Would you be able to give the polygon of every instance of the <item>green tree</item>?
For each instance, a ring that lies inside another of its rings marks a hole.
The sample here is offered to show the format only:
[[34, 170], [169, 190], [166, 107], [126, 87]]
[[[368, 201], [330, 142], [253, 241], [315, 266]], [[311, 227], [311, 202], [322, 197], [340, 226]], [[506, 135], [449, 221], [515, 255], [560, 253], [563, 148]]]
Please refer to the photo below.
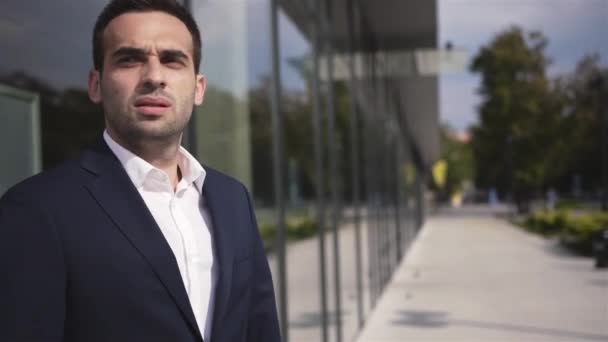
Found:
[[471, 71], [481, 74], [481, 85], [479, 89], [482, 101], [479, 111], [479, 124], [473, 128], [473, 151], [476, 168], [476, 181], [479, 187], [496, 187], [502, 195], [513, 194], [521, 211], [527, 208], [527, 201], [533, 193], [540, 190], [560, 174], [561, 161], [566, 143], [564, 139], [556, 139], [559, 135], [561, 122], [560, 118], [564, 103], [560, 98], [554, 96], [550, 81], [546, 75], [546, 68], [550, 62], [544, 51], [548, 41], [540, 32], [524, 33], [519, 27], [512, 27], [498, 35], [476, 55], [470, 67]]
[[[310, 115], [311, 107], [306, 94], [301, 91], [290, 91], [284, 90], [282, 94], [281, 107], [284, 117], [284, 129], [285, 157], [287, 161], [295, 162], [297, 179], [300, 195], [306, 198], [310, 198], [313, 191], [314, 163], [312, 141], [312, 127]], [[273, 188], [273, 140], [271, 108], [270, 100], [271, 84], [270, 78], [265, 78], [260, 81], [258, 85], [249, 89], [249, 107], [251, 118], [251, 132], [253, 175], [254, 190], [258, 199], [266, 203], [272, 203], [274, 197]], [[287, 179], [285, 179], [284, 189], [288, 188]], [[287, 168], [284, 172], [287, 174]]]
[[445, 161], [447, 166], [447, 171], [445, 185], [440, 191], [440, 197], [445, 200], [449, 199], [450, 195], [463, 190], [464, 182], [474, 180], [474, 163], [471, 142], [465, 137], [459, 137], [449, 126], [443, 126], [440, 132], [441, 156], [441, 160]]
[[581, 190], [591, 192], [600, 188], [601, 178], [601, 146], [602, 108], [601, 101], [607, 97], [606, 88], [602, 89], [600, 82], [601, 76], [608, 78], [608, 69], [601, 67], [599, 55], [594, 54], [582, 57], [573, 73], [556, 79], [556, 91], [565, 103], [561, 136], [569, 142], [565, 163], [566, 170], [559, 180], [563, 189], [571, 190], [572, 179], [575, 175], [581, 179]]

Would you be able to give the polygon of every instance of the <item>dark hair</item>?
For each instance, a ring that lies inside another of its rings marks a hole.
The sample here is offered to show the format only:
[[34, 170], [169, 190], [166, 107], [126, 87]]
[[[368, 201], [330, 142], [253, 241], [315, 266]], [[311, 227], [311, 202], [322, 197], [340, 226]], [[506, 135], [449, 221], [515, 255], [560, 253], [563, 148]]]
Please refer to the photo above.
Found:
[[188, 10], [175, 0], [112, 0], [102, 11], [98, 17], [93, 30], [93, 60], [95, 69], [101, 71], [103, 67], [104, 50], [103, 43], [103, 33], [108, 24], [115, 18], [123, 14], [131, 12], [141, 12], [158, 11], [166, 13], [175, 17], [184, 23], [192, 37], [193, 47], [193, 59], [195, 71], [198, 74], [201, 57], [201, 39], [199, 30], [196, 22]]

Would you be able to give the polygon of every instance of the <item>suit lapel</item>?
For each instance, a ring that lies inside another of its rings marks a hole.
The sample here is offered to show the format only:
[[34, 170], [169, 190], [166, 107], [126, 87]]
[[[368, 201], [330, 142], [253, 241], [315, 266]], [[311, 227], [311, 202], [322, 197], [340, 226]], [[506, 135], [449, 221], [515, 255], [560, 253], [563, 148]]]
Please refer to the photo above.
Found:
[[84, 154], [82, 162], [83, 167], [99, 176], [86, 186], [92, 195], [124, 235], [147, 261], [178, 307], [185, 319], [198, 337], [202, 340], [175, 258], [171, 249], [146, 205], [124, 169], [102, 139], [93, 150]]
[[233, 208], [234, 204], [229, 196], [229, 192], [221, 184], [221, 179], [215, 175], [213, 170], [207, 169], [207, 174], [203, 188], [203, 195], [207, 203], [212, 220], [212, 227], [215, 251], [219, 266], [218, 279], [215, 291], [215, 298], [213, 316], [213, 326], [212, 333], [217, 330], [220, 325], [223, 316], [226, 311], [230, 293], [234, 253], [234, 248], [231, 242], [231, 231], [235, 225]]

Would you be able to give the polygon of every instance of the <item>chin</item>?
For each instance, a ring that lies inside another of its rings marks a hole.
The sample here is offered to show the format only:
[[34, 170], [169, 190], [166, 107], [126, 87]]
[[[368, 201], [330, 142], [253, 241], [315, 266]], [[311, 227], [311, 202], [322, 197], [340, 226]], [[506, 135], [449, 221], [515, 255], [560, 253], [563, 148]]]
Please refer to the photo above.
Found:
[[174, 138], [179, 138], [183, 131], [183, 129], [180, 130], [176, 127], [167, 127], [167, 124], [160, 127], [153, 127], [153, 125], [142, 125], [137, 127], [132, 130], [132, 134], [142, 139], [160, 140], [164, 140]]

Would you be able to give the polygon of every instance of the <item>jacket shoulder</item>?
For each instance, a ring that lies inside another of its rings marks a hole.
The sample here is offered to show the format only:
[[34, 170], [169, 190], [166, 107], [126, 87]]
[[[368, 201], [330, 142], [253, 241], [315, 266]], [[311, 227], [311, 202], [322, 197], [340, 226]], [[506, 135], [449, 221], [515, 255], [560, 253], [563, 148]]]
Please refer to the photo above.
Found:
[[203, 165], [204, 169], [205, 169], [206, 175], [205, 183], [210, 182], [219, 184], [223, 187], [227, 187], [227, 189], [236, 190], [243, 190], [247, 192], [249, 191], [242, 182], [235, 178], [215, 169], [210, 167], [206, 165]]
[[0, 200], [1, 203], [10, 199], [22, 202], [36, 201], [55, 200], [53, 197], [57, 196], [74, 187], [83, 176], [84, 171], [80, 166], [77, 160], [69, 160], [58, 165], [21, 181], [7, 190]]

